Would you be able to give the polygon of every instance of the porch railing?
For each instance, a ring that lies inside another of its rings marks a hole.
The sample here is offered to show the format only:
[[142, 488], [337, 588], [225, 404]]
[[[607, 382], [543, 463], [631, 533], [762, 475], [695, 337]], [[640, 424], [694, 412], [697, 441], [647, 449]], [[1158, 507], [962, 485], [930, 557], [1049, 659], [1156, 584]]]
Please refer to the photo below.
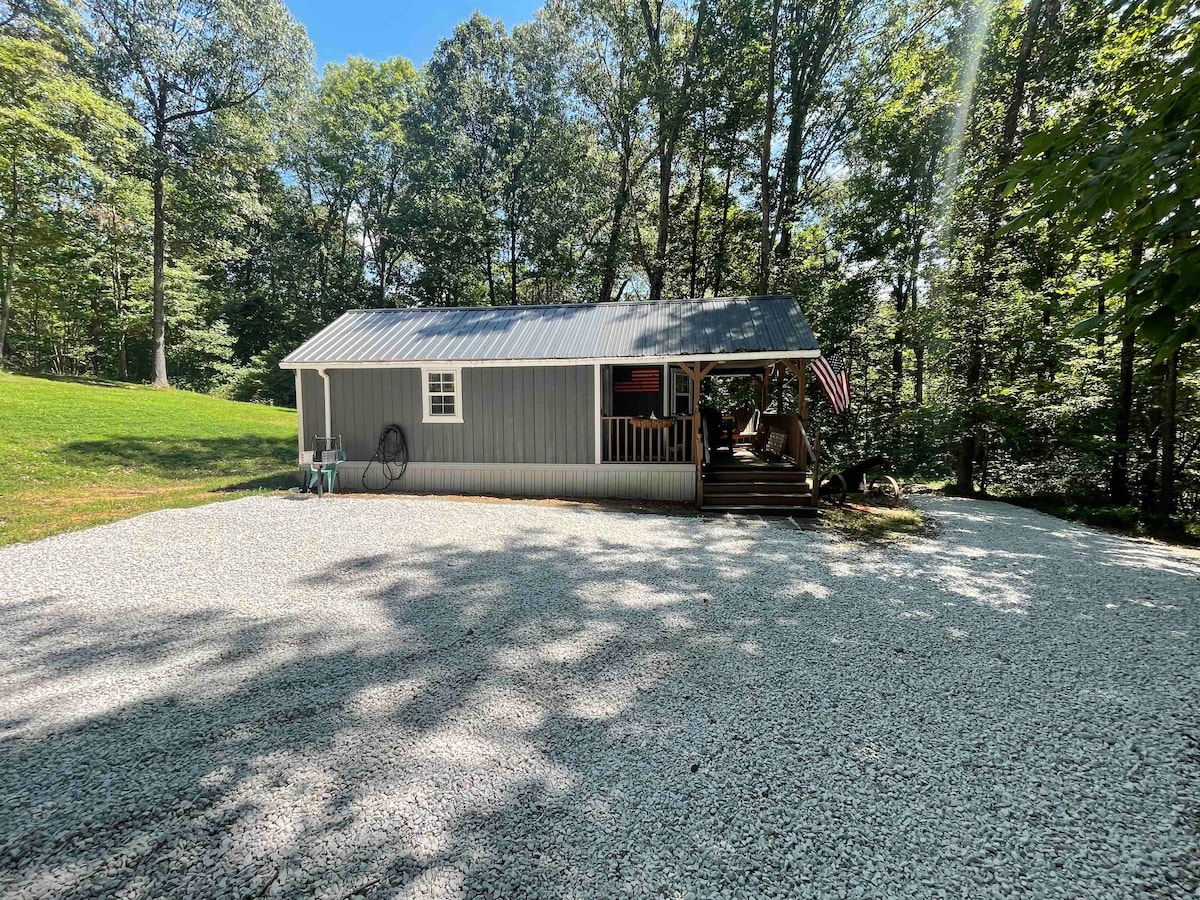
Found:
[[692, 417], [678, 417], [669, 419], [649, 420], [632, 417], [604, 416], [602, 420], [602, 460], [606, 463], [688, 463], [692, 461], [691, 444]]

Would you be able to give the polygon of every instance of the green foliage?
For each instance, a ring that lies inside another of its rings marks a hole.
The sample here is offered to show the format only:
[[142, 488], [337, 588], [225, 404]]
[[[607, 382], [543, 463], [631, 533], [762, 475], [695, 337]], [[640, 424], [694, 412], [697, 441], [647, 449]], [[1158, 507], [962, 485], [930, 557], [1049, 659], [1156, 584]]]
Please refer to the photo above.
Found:
[[1144, 338], [1159, 347], [1160, 359], [1200, 335], [1200, 209], [1197, 205], [1200, 190], [1200, 14], [1194, 6], [1180, 5], [1154, 11], [1133, 6], [1121, 19], [1102, 11], [1104, 37], [1092, 51], [1089, 91], [1077, 96], [1025, 142], [1022, 157], [1007, 176], [1012, 191], [1023, 185], [1030, 189], [1029, 209], [1013, 224], [1018, 227], [1046, 216], [1097, 233], [1098, 239], [1129, 244], [1138, 240], [1148, 249], [1140, 266], [1116, 268], [1101, 286], [1114, 295], [1136, 286], [1138, 297], [1117, 321], [1116, 313], [1082, 322], [1085, 329], [1106, 325], [1137, 327]]

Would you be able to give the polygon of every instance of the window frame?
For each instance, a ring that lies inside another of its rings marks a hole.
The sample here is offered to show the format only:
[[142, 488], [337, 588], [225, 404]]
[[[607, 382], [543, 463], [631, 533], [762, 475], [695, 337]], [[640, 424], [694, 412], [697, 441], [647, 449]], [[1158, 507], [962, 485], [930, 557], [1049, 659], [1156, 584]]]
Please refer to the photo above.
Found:
[[[421, 381], [423, 414], [422, 423], [427, 424], [463, 424], [463, 393], [462, 368], [454, 366], [431, 366], [421, 368]], [[455, 413], [453, 415], [435, 414], [432, 409], [433, 396], [453, 396]], [[454, 391], [450, 393], [443, 391], [433, 392], [430, 388], [430, 375], [453, 375]]]
[[[671, 369], [671, 406], [672, 414], [676, 416], [689, 416], [694, 413], [690, 408], [692, 404], [692, 390], [690, 377], [682, 369]], [[687, 412], [681, 412], [679, 401], [681, 397], [686, 397]], [[682, 383], [686, 386], [684, 391], [679, 391], [677, 386]], [[685, 379], [680, 383], [679, 379]]]

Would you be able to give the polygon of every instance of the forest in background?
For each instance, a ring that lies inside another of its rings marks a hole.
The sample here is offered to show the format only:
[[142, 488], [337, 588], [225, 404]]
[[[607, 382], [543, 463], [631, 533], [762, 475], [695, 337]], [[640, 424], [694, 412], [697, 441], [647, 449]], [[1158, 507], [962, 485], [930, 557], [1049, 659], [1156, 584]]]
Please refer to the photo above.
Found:
[[347, 308], [606, 301], [793, 292], [825, 348], [844, 354], [855, 398], [850, 413], [813, 407], [833, 460], [885, 451], [909, 478], [948, 479], [958, 491], [1029, 497], [1123, 527], [1200, 519], [1200, 249], [1200, 10], [1187, 2], [1055, 0], [549, 0], [532, 22], [511, 28], [476, 13], [441, 42], [425, 65], [351, 58], [315, 74], [310, 41], [280, 0], [0, 0], [0, 365], [23, 371], [147, 381], [270, 403], [293, 403], [293, 380], [278, 359]]

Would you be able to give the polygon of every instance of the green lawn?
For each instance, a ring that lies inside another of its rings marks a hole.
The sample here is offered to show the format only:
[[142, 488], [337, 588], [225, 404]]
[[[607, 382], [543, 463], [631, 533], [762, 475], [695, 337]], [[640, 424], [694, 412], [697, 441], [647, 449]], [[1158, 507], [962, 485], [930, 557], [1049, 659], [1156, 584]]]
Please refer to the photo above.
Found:
[[133, 385], [23, 377], [0, 373], [0, 433], [3, 444], [3, 482], [0, 486], [0, 544], [28, 540], [167, 507], [189, 506], [290, 485], [296, 454], [296, 416], [293, 410], [230, 401], [178, 390], [159, 391]]

